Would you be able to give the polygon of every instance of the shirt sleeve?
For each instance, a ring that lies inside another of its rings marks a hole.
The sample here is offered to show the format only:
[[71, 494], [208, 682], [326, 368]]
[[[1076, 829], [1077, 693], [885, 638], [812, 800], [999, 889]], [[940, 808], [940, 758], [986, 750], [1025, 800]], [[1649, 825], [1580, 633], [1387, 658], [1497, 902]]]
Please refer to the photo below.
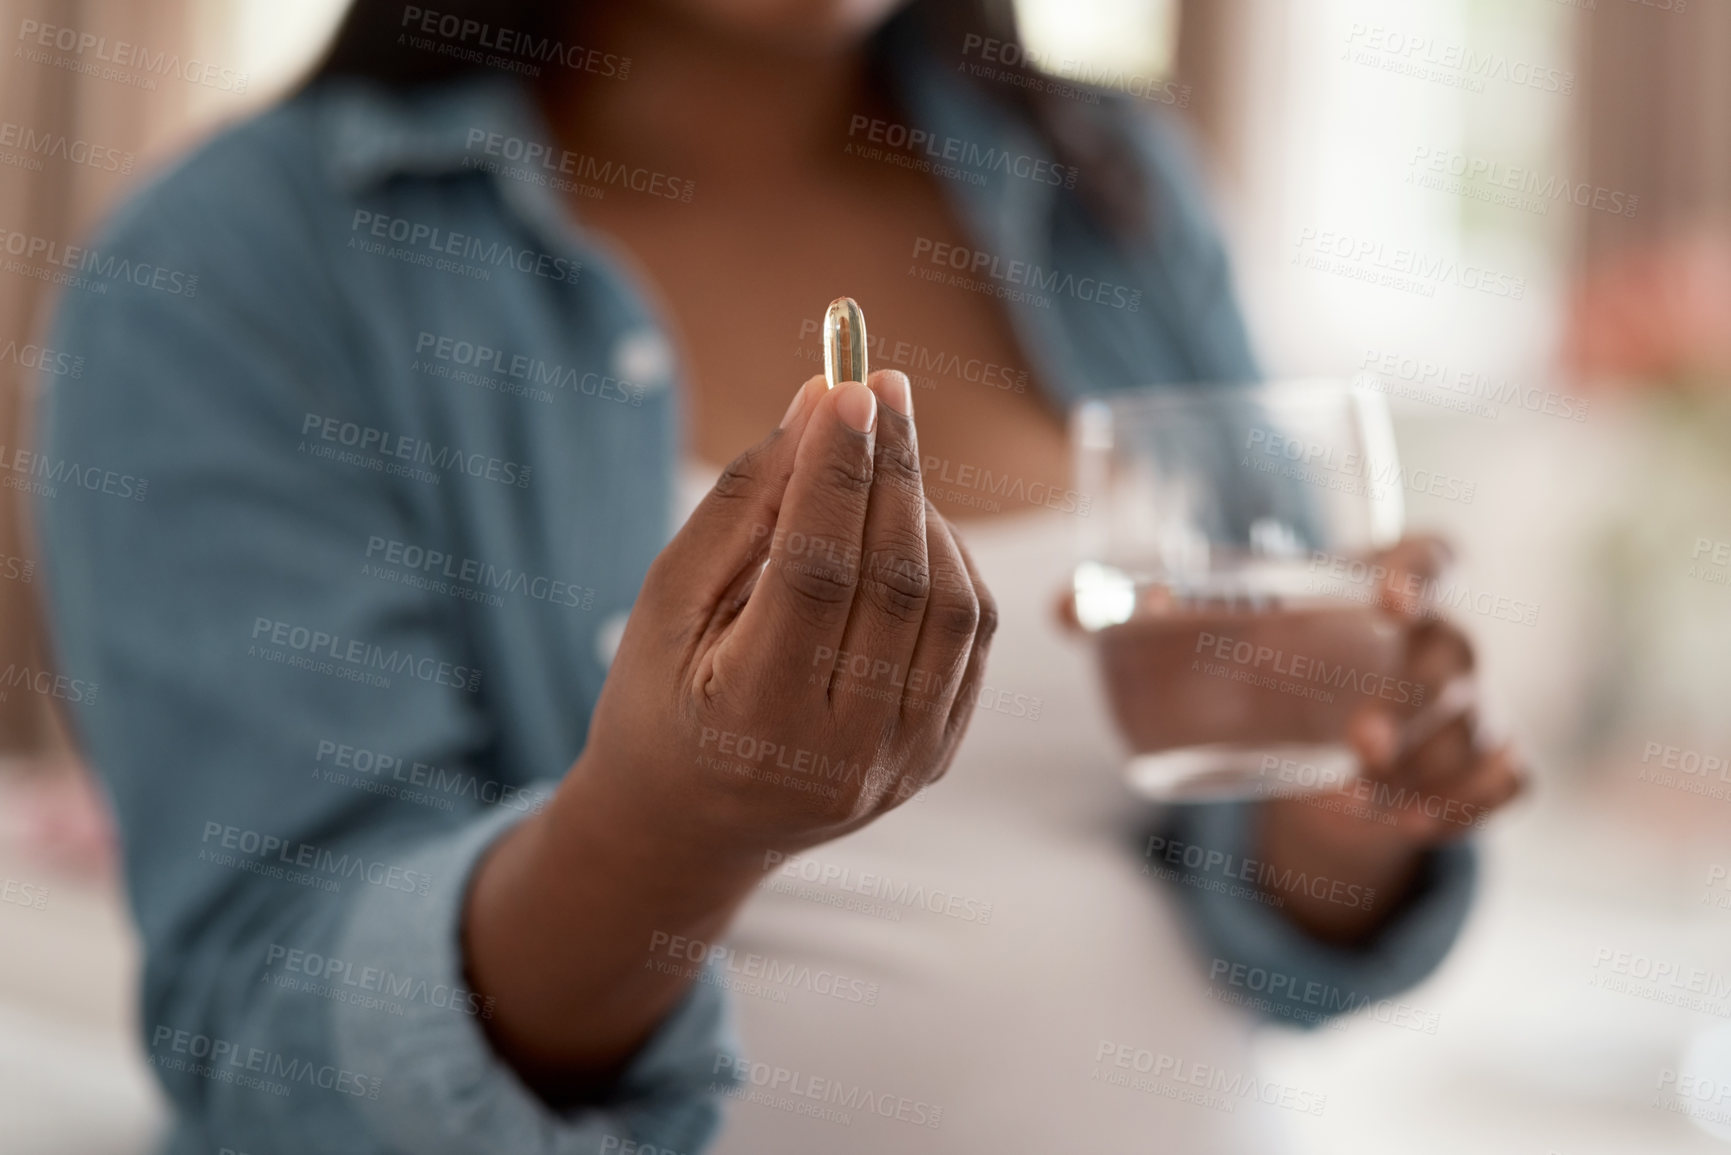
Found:
[[[1370, 941], [1352, 950], [1324, 943], [1303, 932], [1274, 905], [1281, 889], [1318, 883], [1298, 876], [1272, 888], [1259, 885], [1265, 871], [1254, 855], [1254, 803], [1232, 802], [1173, 806], [1160, 829], [1144, 845], [1150, 872], [1169, 882], [1200, 943], [1209, 979], [1221, 1001], [1249, 1008], [1268, 1020], [1311, 1028], [1339, 1015], [1375, 1007], [1430, 975], [1450, 949], [1466, 919], [1476, 882], [1476, 851], [1463, 841], [1428, 852], [1416, 885]], [[1434, 1033], [1434, 1016], [1417, 1009], [1400, 1008], [1405, 1023]], [[1373, 903], [1375, 898], [1346, 890], [1340, 901]]]
[[[420, 540], [439, 530], [438, 487], [322, 458], [302, 433], [313, 419], [391, 429], [366, 387], [367, 348], [321, 254], [342, 241], [339, 214], [298, 151], [229, 136], [137, 198], [79, 259], [92, 274], [65, 286], [53, 343], [84, 359], [82, 375], [45, 383], [34, 485], [49, 578], [50, 613], [72, 724], [113, 799], [144, 957], [141, 1024], [148, 1060], [176, 1107], [188, 1149], [264, 1152], [576, 1153], [618, 1150], [626, 1139], [683, 1152], [699, 1149], [717, 1125], [718, 1056], [731, 1047], [720, 990], [698, 982], [602, 1103], [566, 1114], [549, 1111], [490, 1049], [482, 1027], [490, 1009], [466, 984], [459, 943], [462, 903], [472, 869], [496, 838], [544, 801], [544, 792], [456, 789], [433, 805], [371, 789], [358, 763], [437, 766], [448, 779], [479, 785], [559, 775], [565, 767], [498, 767], [488, 679], [451, 600], [362, 572], [369, 537]], [[335, 752], [348, 751], [350, 773], [332, 773]]]
[[[717, 983], [700, 980], [620, 1078], [611, 1109], [553, 1113], [493, 1055], [476, 1019], [490, 1018], [491, 1006], [471, 994], [462, 1008], [448, 1005], [443, 997], [404, 1003], [406, 1013], [385, 1030], [359, 1015], [337, 1016], [332, 1022], [335, 1057], [344, 1069], [394, 1073], [366, 1110], [370, 1122], [397, 1150], [457, 1155], [473, 1151], [581, 1153], [619, 1151], [629, 1139], [650, 1150], [696, 1152], [706, 1145], [720, 1122], [714, 1099], [694, 1091], [722, 1089], [735, 1083], [732, 1037]], [[376, 891], [361, 895], [331, 953], [338, 959], [368, 959], [388, 973], [427, 972], [456, 992], [462, 990], [462, 964], [456, 934], [466, 873], [513, 816], [497, 813], [414, 850], [406, 867], [435, 879], [427, 894], [399, 902]]]

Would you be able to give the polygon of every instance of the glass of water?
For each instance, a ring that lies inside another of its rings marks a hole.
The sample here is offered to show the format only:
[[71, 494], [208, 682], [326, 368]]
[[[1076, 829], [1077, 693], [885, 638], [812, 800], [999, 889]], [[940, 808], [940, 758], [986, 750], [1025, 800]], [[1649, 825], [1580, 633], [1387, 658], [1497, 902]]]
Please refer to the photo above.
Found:
[[1114, 717], [1132, 752], [1128, 776], [1138, 791], [1161, 800], [1194, 801], [1330, 789], [1346, 784], [1357, 768], [1345, 731], [1356, 712], [1370, 705], [1407, 717], [1422, 705], [1423, 689], [1401, 678], [1405, 631], [1393, 616], [1379, 609], [1377, 554], [1395, 543], [1403, 530], [1403, 481], [1389, 416], [1380, 394], [1336, 379], [1230, 385], [1157, 386], [1084, 402], [1072, 414], [1079, 492], [1088, 496], [1092, 513], [1079, 521], [1079, 559], [1074, 571], [1074, 614], [1093, 639]]

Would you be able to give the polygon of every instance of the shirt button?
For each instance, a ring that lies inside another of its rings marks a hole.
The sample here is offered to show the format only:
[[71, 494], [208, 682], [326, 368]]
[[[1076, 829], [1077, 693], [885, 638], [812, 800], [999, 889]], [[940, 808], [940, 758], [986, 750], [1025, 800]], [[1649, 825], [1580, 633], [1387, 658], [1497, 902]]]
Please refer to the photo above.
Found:
[[673, 352], [667, 340], [655, 329], [644, 327], [627, 332], [615, 343], [612, 354], [612, 369], [613, 375], [646, 391], [656, 391], [666, 387], [671, 383], [674, 361]]

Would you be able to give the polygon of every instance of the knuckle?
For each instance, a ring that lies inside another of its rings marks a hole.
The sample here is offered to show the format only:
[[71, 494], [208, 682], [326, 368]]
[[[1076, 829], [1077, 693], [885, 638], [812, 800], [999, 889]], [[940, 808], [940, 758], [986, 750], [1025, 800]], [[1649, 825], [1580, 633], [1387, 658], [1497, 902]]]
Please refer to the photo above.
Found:
[[869, 493], [874, 475], [873, 463], [870, 456], [836, 452], [825, 456], [821, 469], [822, 480], [826, 487], [850, 495], [864, 497]]
[[892, 443], [887, 439], [879, 443], [875, 466], [879, 485], [887, 485], [909, 495], [917, 500], [923, 500], [925, 496], [919, 459], [916, 451], [912, 445], [906, 442]]
[[823, 621], [827, 622], [839, 612], [844, 612], [851, 604], [859, 580], [853, 566], [841, 562], [793, 558], [782, 561], [783, 578], [789, 590]]
[[935, 595], [926, 617], [944, 636], [966, 640], [974, 637], [981, 621], [981, 605], [971, 586], [957, 584], [941, 594]]
[[763, 457], [779, 432], [769, 439], [746, 450], [730, 462], [722, 471], [713, 488], [713, 492], [723, 498], [732, 500], [741, 499], [750, 494], [763, 474]]
[[920, 620], [930, 599], [932, 584], [929, 569], [923, 557], [904, 550], [875, 551], [867, 565], [861, 585], [870, 595], [876, 607], [903, 623], [912, 624]]
[[975, 588], [979, 608], [978, 623], [975, 636], [977, 644], [982, 646], [989, 642], [998, 629], [1000, 619], [998, 606], [995, 598], [983, 583], [978, 583]]

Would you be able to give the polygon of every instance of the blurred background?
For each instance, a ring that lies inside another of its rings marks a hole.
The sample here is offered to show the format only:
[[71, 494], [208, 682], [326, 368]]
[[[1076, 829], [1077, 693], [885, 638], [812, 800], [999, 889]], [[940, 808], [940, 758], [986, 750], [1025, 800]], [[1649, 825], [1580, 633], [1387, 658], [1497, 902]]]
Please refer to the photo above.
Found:
[[[1706, 1152], [1731, 1142], [1731, 414], [1731, 2], [1723, 0], [1046, 0], [1018, 0], [1025, 42], [1043, 68], [1143, 96], [1151, 113], [1188, 122], [1224, 219], [1263, 360], [1271, 375], [1359, 375], [1391, 398], [1405, 464], [1454, 479], [1455, 501], [1409, 492], [1409, 523], [1450, 534], [1460, 549], [1458, 615], [1478, 637], [1490, 696], [1538, 762], [1533, 795], [1489, 831], [1482, 901], [1460, 946], [1436, 976], [1404, 997], [1434, 1031], [1363, 1016], [1312, 1036], [1270, 1031], [1261, 1042], [1270, 1077], [1328, 1089], [1326, 1113], [1289, 1121], [1291, 1149], [1308, 1154]], [[0, 834], [0, 1150], [87, 1155], [146, 1151], [162, 1113], [131, 1031], [135, 957], [103, 813], [44, 696], [23, 676], [48, 667], [33, 605], [42, 588], [15, 472], [0, 478]], [[0, 0], [0, 169], [0, 230], [60, 240], [82, 237], [135, 184], [213, 128], [262, 106], [296, 81], [336, 22], [343, 0]], [[24, 447], [37, 382], [80, 372], [71, 352], [40, 348], [51, 287], [11, 273], [0, 275], [0, 447]], [[16, 50], [27, 20], [66, 27], [212, 63], [242, 81], [218, 88], [163, 75], [75, 73]], [[94, 146], [45, 154], [19, 145], [24, 130]]]

